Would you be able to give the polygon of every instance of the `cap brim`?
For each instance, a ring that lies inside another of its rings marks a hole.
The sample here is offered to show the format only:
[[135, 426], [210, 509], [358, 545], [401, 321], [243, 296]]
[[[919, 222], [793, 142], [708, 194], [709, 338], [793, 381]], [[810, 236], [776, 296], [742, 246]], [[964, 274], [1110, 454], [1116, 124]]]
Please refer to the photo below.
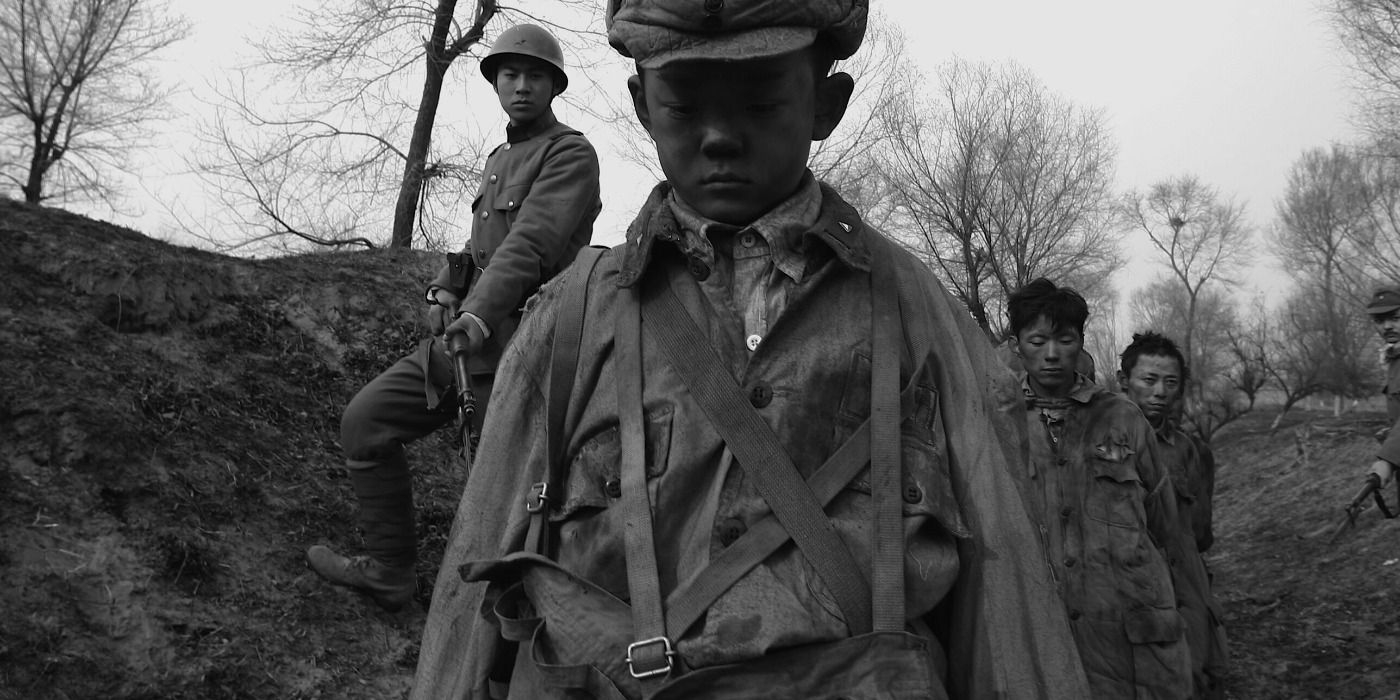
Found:
[[814, 43], [817, 32], [814, 27], [765, 27], [727, 34], [689, 33], [657, 28], [647, 28], [655, 34], [641, 46], [628, 45], [639, 67], [650, 69], [659, 68], [671, 62], [689, 60], [734, 61], [771, 57], [803, 49]]
[[1400, 304], [1382, 304], [1378, 305], [1367, 306], [1366, 313], [1373, 315], [1384, 314], [1400, 309]]

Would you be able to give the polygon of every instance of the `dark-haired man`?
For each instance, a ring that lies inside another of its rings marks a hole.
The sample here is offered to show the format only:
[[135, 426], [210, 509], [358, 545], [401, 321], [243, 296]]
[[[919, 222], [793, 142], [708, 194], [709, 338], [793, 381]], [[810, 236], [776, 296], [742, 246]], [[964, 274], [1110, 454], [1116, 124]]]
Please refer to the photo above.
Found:
[[507, 121], [506, 142], [491, 152], [483, 166], [481, 188], [473, 203], [472, 234], [462, 255], [441, 270], [425, 292], [432, 337], [363, 387], [350, 402], [342, 417], [341, 436], [367, 554], [347, 557], [319, 544], [307, 550], [308, 566], [328, 582], [365, 592], [383, 609], [395, 612], [409, 601], [415, 590], [416, 538], [411, 479], [404, 446], [451, 422], [459, 402], [446, 337], [458, 332], [467, 339], [473, 388], [478, 399], [474, 428], [482, 428], [498, 362], [521, 319], [523, 304], [544, 282], [569, 264], [591, 238], [593, 223], [601, 209], [598, 158], [586, 137], [555, 119], [551, 103], [568, 85], [559, 43], [542, 27], [522, 23], [504, 30], [480, 65], [482, 75], [492, 83]]
[[[1076, 371], [1084, 340], [1083, 329], [1089, 313], [1086, 301], [1076, 292], [1041, 277], [1012, 293], [1008, 303], [1009, 322], [1024, 371], [1027, 472], [1022, 484], [1032, 515], [1041, 527], [1049, 559], [1089, 681], [1091, 697], [1102, 700], [1122, 698], [1190, 698], [1193, 692], [1191, 661], [1169, 560], [1185, 556], [1186, 538], [1176, 528], [1176, 505], [1169, 476], [1157, 457], [1151, 428], [1135, 404], [1098, 386]], [[1204, 571], [1192, 587], [1203, 588]]]
[[[1138, 406], [1154, 429], [1159, 459], [1169, 473], [1177, 494], [1178, 530], [1191, 535], [1198, 557], [1212, 545], [1212, 502], [1214, 483], [1214, 458], [1208, 444], [1195, 439], [1177, 426], [1173, 418], [1179, 414], [1184, 388], [1189, 380], [1189, 369], [1184, 355], [1172, 339], [1152, 331], [1136, 334], [1123, 352], [1117, 380], [1125, 395]], [[1197, 695], [1208, 698], [1223, 698], [1227, 651], [1221, 613], [1210, 588], [1180, 597], [1182, 614], [1186, 619]], [[1176, 581], [1191, 580], [1178, 574]]]

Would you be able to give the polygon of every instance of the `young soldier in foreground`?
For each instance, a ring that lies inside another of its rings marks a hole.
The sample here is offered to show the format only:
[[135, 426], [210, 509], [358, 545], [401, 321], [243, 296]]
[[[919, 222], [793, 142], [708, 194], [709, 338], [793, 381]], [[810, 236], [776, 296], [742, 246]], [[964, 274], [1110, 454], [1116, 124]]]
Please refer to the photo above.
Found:
[[477, 398], [477, 429], [486, 412], [497, 362], [520, 320], [522, 306], [541, 284], [572, 261], [578, 250], [590, 242], [593, 223], [601, 208], [598, 157], [586, 137], [556, 120], [550, 104], [568, 86], [559, 44], [541, 27], [522, 23], [503, 31], [480, 64], [483, 76], [493, 85], [508, 120], [506, 143], [494, 149], [484, 164], [481, 187], [473, 205], [472, 236], [458, 263], [444, 267], [426, 291], [432, 337], [362, 388], [350, 402], [342, 417], [341, 441], [358, 505], [367, 554], [347, 557], [319, 544], [307, 551], [308, 566], [329, 582], [365, 592], [381, 607], [393, 612], [409, 602], [415, 590], [416, 534], [411, 475], [403, 447], [451, 422], [459, 405], [446, 336], [458, 331], [467, 338], [472, 380]]
[[1183, 617], [1176, 607], [1181, 592], [1204, 590], [1204, 572], [1193, 552], [1194, 568], [1187, 564], [1185, 585], [1175, 586], [1168, 561], [1185, 561], [1188, 544], [1176, 527], [1177, 515], [1171, 481], [1155, 454], [1155, 438], [1141, 412], [1133, 403], [1096, 385], [1075, 371], [1088, 315], [1087, 303], [1078, 293], [1041, 278], [1012, 293], [1008, 303], [1009, 322], [1025, 372], [1024, 390], [1028, 472], [1022, 483], [1032, 515], [1042, 528], [1049, 557], [1091, 689], [1089, 696], [1098, 700], [1129, 698], [1179, 699], [1193, 697], [1192, 670]]
[[[1160, 462], [1166, 467], [1177, 493], [1178, 530], [1190, 536], [1198, 556], [1212, 545], [1212, 500], [1215, 474], [1213, 456], [1208, 445], [1193, 438], [1173, 423], [1189, 374], [1184, 355], [1171, 338], [1149, 331], [1135, 336], [1121, 355], [1121, 368], [1116, 376], [1125, 396], [1138, 406], [1153, 427]], [[1223, 698], [1227, 658], [1227, 649], [1221, 612], [1211, 590], [1208, 588], [1182, 600], [1181, 611], [1186, 620], [1197, 696], [1207, 698]]]
[[[864, 0], [752, 1], [620, 0], [607, 10], [610, 42], [639, 67], [629, 84], [637, 116], [653, 139], [667, 179], [653, 190], [619, 247], [606, 254], [592, 273], [577, 264], [544, 290], [502, 364], [498, 392], [451, 536], [422, 645], [413, 698], [489, 697], [493, 666], [511, 698], [1079, 698], [1086, 690], [1072, 640], [1011, 475], [1001, 436], [1015, 430], [985, 392], [999, 368], [983, 335], [921, 264], [861, 220], [859, 213], [805, 169], [812, 140], [826, 138], [840, 120], [854, 85], [849, 75], [827, 72], [861, 42], [867, 10]], [[586, 286], [586, 313], [560, 442], [563, 458], [551, 466], [549, 452], [550, 344], [572, 326], [559, 312]], [[552, 466], [567, 470], [562, 483], [547, 476]], [[500, 636], [520, 642], [514, 654]]]

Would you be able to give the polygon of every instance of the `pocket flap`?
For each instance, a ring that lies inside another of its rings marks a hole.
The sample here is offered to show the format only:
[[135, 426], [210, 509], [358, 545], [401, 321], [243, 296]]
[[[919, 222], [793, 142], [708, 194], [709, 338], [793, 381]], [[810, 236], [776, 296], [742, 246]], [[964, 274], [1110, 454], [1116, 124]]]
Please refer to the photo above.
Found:
[[[1136, 461], [1124, 458], [1115, 460], [1103, 456], [1099, 447], [1095, 447], [1095, 454], [1096, 458], [1091, 461], [1090, 468], [1095, 478], [1102, 478], [1121, 483], [1132, 483], [1141, 481], [1137, 468]], [[1131, 450], [1127, 450], [1129, 455], [1133, 454]]]
[[510, 211], [517, 210], [527, 195], [530, 188], [530, 184], [504, 186], [493, 198], [493, 208], [502, 211]]
[[1184, 619], [1176, 609], [1150, 608], [1130, 611], [1126, 615], [1124, 621], [1125, 631], [1129, 641], [1135, 644], [1172, 642], [1181, 639], [1184, 634]]

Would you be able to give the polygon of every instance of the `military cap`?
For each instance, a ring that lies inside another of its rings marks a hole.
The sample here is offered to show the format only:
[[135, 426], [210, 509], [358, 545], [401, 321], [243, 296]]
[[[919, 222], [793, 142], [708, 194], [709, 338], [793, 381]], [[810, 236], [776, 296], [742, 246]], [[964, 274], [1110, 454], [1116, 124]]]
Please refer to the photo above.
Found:
[[1366, 313], [1374, 315], [1387, 314], [1400, 308], [1400, 287], [1383, 287], [1376, 290], [1366, 308]]
[[864, 35], [868, 11], [868, 0], [609, 0], [606, 15], [609, 42], [622, 55], [633, 58], [641, 68], [658, 68], [673, 60], [696, 59], [719, 60], [741, 60], [774, 56], [805, 48], [822, 37], [834, 52], [833, 59], [847, 58], [859, 48]]

